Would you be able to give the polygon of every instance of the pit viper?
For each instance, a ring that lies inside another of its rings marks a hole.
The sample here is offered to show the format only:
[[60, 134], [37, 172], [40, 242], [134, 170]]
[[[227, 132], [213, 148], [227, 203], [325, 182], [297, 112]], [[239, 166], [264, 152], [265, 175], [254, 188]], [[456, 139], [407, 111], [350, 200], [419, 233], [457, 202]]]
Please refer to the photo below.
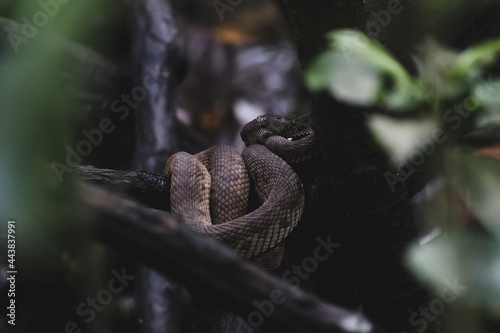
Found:
[[[311, 123], [311, 116], [307, 114], [289, 122], [282, 117], [273, 115], [260, 116], [246, 125], [241, 132], [241, 137], [247, 146], [240, 155], [235, 148], [225, 145], [216, 146], [194, 155], [183, 152], [176, 153], [169, 158], [166, 164], [165, 172], [171, 179], [170, 200], [172, 213], [180, 215], [188, 227], [197, 233], [216, 239], [234, 249], [239, 255], [268, 269], [276, 268], [280, 263], [284, 248], [283, 241], [296, 226], [302, 214], [304, 206], [304, 190], [300, 179], [288, 163], [297, 163], [310, 158], [315, 152], [315, 139]], [[262, 205], [248, 213], [249, 195], [251, 184]]]

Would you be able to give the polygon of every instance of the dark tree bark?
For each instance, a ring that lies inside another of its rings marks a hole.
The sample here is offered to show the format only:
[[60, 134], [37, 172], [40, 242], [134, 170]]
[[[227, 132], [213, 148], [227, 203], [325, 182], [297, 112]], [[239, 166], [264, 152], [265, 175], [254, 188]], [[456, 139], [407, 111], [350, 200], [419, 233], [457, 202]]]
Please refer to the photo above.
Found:
[[133, 6], [134, 24], [132, 30], [135, 83], [147, 89], [147, 96], [145, 100], [137, 105], [135, 116], [137, 134], [135, 165], [140, 169], [157, 172], [163, 170], [164, 164], [170, 155], [178, 150], [175, 138], [174, 111], [174, 92], [183, 76], [181, 69], [185, 65], [182, 52], [176, 42], [177, 30], [177, 24], [168, 1], [152, 0], [135, 1]]
[[[142, 0], [133, 2], [132, 44], [133, 52], [135, 89], [147, 88], [147, 96], [144, 101], [136, 104], [135, 114], [136, 130], [135, 161], [134, 166], [138, 169], [161, 173], [168, 158], [172, 153], [178, 150], [174, 128], [174, 118], [173, 97], [176, 86], [181, 79], [182, 73], [178, 71], [183, 67], [183, 56], [175, 42], [177, 31], [177, 24], [168, 1], [156, 0]], [[139, 269], [139, 280], [136, 290], [141, 325], [141, 332], [180, 332], [181, 319], [185, 312], [188, 300], [185, 291], [178, 285], [168, 280], [162, 274], [142, 266]]]
[[[92, 228], [98, 238], [125, 254], [134, 257], [187, 286], [195, 293], [213, 301], [213, 303], [229, 305], [244, 316], [256, 312], [255, 302], [264, 307], [264, 312], [271, 312], [272, 316], [264, 323], [271, 332], [285, 329], [289, 332], [381, 333], [382, 331], [363, 316], [326, 303], [288, 284], [281, 281], [253, 265], [242, 260], [235, 252], [211, 239], [197, 235], [188, 229], [177, 216], [161, 211], [148, 209], [132, 201], [123, 199], [111, 193], [85, 186], [81, 188], [82, 208], [86, 215], [92, 216]], [[257, 320], [249, 315], [235, 329], [239, 332], [244, 332], [251, 328]], [[166, 327], [156, 327], [160, 332]]]
[[106, 169], [100, 169], [90, 166], [79, 166], [74, 168], [77, 175], [77, 179], [84, 181], [91, 184], [103, 185], [114, 192], [130, 197], [143, 203], [153, 208], [169, 211], [170, 207], [170, 178], [163, 174], [149, 172], [142, 170], [121, 171]]
[[[332, 232], [344, 236], [338, 241], [352, 250], [346, 254], [353, 261], [357, 263], [356, 267], [345, 267], [349, 270], [353, 269], [351, 283], [352, 297], [359, 291], [363, 308], [368, 316], [391, 332], [409, 330], [408, 311], [425, 304], [427, 299], [422, 286], [412, 279], [402, 256], [408, 245], [416, 241], [416, 234], [406, 186], [399, 183], [392, 192], [383, 174], [391, 168], [385, 155], [373, 141], [365, 124], [365, 110], [346, 106], [336, 101], [325, 93], [313, 96], [311, 101], [314, 129], [319, 141], [328, 171], [323, 188], [323, 205], [317, 208]], [[356, 26], [355, 15], [357, 3], [348, 1], [327, 1], [313, 2], [297, 0], [284, 0], [302, 64], [307, 65], [324, 47], [324, 35], [333, 29]], [[342, 290], [328, 292], [329, 301], [336, 303], [336, 295], [342, 295]], [[336, 271], [342, 271], [344, 267], [336, 267], [327, 273], [334, 278]], [[341, 287], [329, 286], [334, 289]]]

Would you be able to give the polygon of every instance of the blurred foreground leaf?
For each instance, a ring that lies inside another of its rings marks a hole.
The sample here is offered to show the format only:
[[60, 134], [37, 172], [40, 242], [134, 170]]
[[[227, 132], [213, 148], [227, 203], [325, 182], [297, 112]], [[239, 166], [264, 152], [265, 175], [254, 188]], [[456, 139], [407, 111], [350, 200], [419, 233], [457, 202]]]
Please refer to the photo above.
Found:
[[460, 293], [461, 304], [465, 304], [470, 309], [483, 309], [496, 316], [500, 316], [500, 244], [484, 238], [475, 236], [454, 234], [441, 239], [435, 240], [421, 247], [413, 247], [409, 253], [409, 258], [413, 269], [416, 274], [424, 279], [430, 278], [433, 287], [437, 293], [443, 293], [444, 288], [451, 288]]
[[470, 83], [479, 78], [489, 66], [493, 65], [498, 60], [498, 56], [500, 53], [500, 40], [491, 40], [471, 47], [460, 54], [450, 68], [448, 79], [450, 81], [454, 81], [466, 83]]
[[455, 188], [466, 198], [467, 203], [479, 219], [488, 229], [494, 235], [500, 240], [500, 162], [494, 159], [476, 154], [453, 153], [445, 154], [445, 164], [446, 172]]
[[373, 116], [368, 119], [368, 124], [374, 135], [377, 142], [384, 148], [391, 158], [392, 162], [397, 165], [406, 161], [414, 153], [421, 153], [418, 151], [423, 149], [422, 144], [424, 140], [430, 139], [437, 127], [437, 122], [429, 118], [404, 120], [398, 120], [384, 116]]
[[320, 56], [316, 60], [306, 72], [306, 82], [312, 90], [328, 89], [335, 97], [348, 103], [364, 106], [378, 105], [397, 110], [409, 109], [414, 107], [424, 99], [424, 95], [414, 79], [409, 75], [402, 65], [379, 44], [359, 31], [345, 29], [332, 32], [327, 35], [331, 42], [330, 50]]
[[[69, 80], [79, 80], [77, 76], [65, 77], [61, 70], [62, 62], [69, 61], [60, 35], [74, 35], [80, 33], [85, 12], [97, 9], [89, 2], [67, 2], [61, 5], [54, 1], [53, 16], [45, 15], [39, 2], [18, 1], [20, 10], [15, 16], [24, 17], [28, 21], [35, 17], [47, 17], [46, 22], [35, 29], [21, 23], [16, 25], [2, 18], [0, 26], [11, 25], [13, 29], [4, 29], [0, 37], [0, 99], [2, 103], [0, 114], [0, 217], [2, 226], [9, 220], [16, 220], [16, 268], [21, 272], [18, 276], [19, 291], [16, 290], [16, 303], [22, 304], [17, 313], [22, 331], [60, 331], [68, 321], [75, 320], [75, 307], [89, 295], [89, 286], [95, 283], [98, 274], [95, 267], [87, 228], [83, 223], [74, 194], [74, 187], [70, 176], [60, 183], [50, 164], [56, 160], [64, 162], [70, 139], [71, 129], [67, 118], [68, 108], [72, 107], [64, 86]], [[31, 31], [29, 37], [25, 31]]]
[[496, 126], [500, 125], [500, 79], [494, 79], [490, 76], [487, 82], [481, 82], [474, 88], [473, 92], [473, 96], [476, 96], [483, 107], [483, 111], [477, 115], [475, 124], [476, 128], [484, 128], [490, 126]]

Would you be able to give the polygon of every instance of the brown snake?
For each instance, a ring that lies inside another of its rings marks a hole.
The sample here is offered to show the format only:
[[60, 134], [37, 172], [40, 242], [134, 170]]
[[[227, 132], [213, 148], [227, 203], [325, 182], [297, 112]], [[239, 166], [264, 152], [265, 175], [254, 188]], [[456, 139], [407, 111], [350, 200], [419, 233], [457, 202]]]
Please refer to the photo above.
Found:
[[[171, 187], [170, 196], [172, 213], [180, 215], [188, 226], [197, 233], [211, 237], [231, 247], [244, 258], [249, 259], [268, 269], [278, 267], [283, 253], [283, 241], [296, 226], [302, 214], [304, 205], [304, 193], [302, 183], [294, 171], [285, 161], [293, 163], [305, 160], [313, 154], [314, 137], [309, 114], [290, 121], [285, 121], [281, 116], [265, 115], [257, 118], [243, 128], [241, 135], [247, 147], [240, 155], [234, 148], [223, 145], [213, 147], [195, 155], [182, 152], [172, 155], [167, 162], [165, 171], [171, 178]], [[255, 211], [247, 212], [251, 177], [255, 191], [262, 204]]]

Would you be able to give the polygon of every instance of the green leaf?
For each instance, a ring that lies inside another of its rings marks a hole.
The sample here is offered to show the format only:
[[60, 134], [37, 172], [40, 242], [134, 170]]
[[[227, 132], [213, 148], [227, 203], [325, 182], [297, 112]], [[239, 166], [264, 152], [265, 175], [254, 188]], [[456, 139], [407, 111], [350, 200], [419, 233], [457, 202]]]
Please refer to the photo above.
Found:
[[429, 279], [434, 290], [438, 296], [448, 295], [456, 297], [443, 299], [447, 303], [459, 301], [471, 308], [481, 308], [496, 316], [500, 315], [500, 276], [498, 272], [500, 268], [500, 247], [498, 243], [482, 237], [467, 235], [451, 234], [446, 237], [434, 240], [420, 247], [414, 246], [408, 253], [410, 266], [416, 275], [423, 279]]
[[448, 82], [457, 84], [461, 83], [466, 89], [466, 84], [474, 81], [480, 78], [480, 77], [489, 66], [495, 63], [500, 52], [500, 40], [498, 39], [481, 43], [470, 48], [462, 52], [457, 58], [450, 68], [447, 80]]
[[477, 84], [475, 86], [473, 90], [473, 95], [478, 98], [481, 104], [487, 107], [493, 107], [500, 108], [500, 81], [498, 78], [494, 80], [490, 75], [489, 81], [481, 81]]
[[448, 96], [457, 94], [457, 89], [454, 82], [451, 83], [446, 81], [449, 73], [450, 67], [456, 60], [459, 54], [453, 50], [449, 49], [438, 43], [434, 40], [429, 38], [418, 46], [419, 53], [413, 57], [418, 70], [418, 80], [425, 89], [436, 97]]
[[380, 90], [381, 83], [379, 73], [365, 63], [362, 62], [357, 58], [348, 59], [341, 53], [337, 51], [331, 51], [320, 56], [317, 60], [311, 67], [306, 77], [306, 81], [312, 90], [318, 90], [324, 88], [328, 88], [333, 96], [342, 101], [356, 105], [367, 106], [372, 105], [375, 103]]
[[374, 134], [376, 140], [385, 150], [390, 156], [392, 161], [396, 166], [405, 162], [413, 154], [423, 154], [422, 142], [429, 140], [437, 126], [437, 122], [430, 118], [403, 120], [399, 120], [379, 115], [368, 118], [368, 125]]
[[476, 154], [453, 153], [445, 154], [445, 166], [447, 174], [451, 177], [454, 187], [466, 198], [467, 203], [482, 223], [500, 240], [500, 162], [494, 159]]
[[355, 30], [340, 30], [329, 33], [327, 36], [331, 41], [331, 48], [338, 49], [346, 54], [346, 56], [352, 55], [356, 55], [363, 61], [372, 66], [380, 71], [394, 74], [396, 76], [397, 80], [411, 82], [411, 78], [403, 67], [377, 42], [371, 39], [364, 34]]
[[[312, 90], [328, 89], [337, 98], [346, 102], [358, 105], [369, 106], [376, 105], [398, 110], [414, 108], [425, 96], [419, 85], [393, 57], [379, 44], [358, 31], [352, 30], [339, 30], [327, 34], [331, 42], [330, 50], [317, 58], [306, 72], [306, 82]], [[394, 82], [393, 87], [383, 87], [387, 77]]]
[[475, 127], [479, 129], [496, 126], [500, 126], [500, 113], [498, 108], [487, 108], [481, 112], [475, 120]]
[[500, 125], [500, 80], [498, 79], [493, 80], [490, 75], [489, 82], [486, 81], [480, 82], [475, 86], [473, 92], [473, 96], [477, 98], [479, 102], [483, 107], [476, 117], [476, 127], [478, 129], [490, 126], [496, 126]]
[[460, 54], [457, 60], [453, 66], [450, 74], [458, 75], [463, 76], [467, 74], [471, 69], [481, 69], [488, 65], [494, 63], [500, 51], [500, 40], [493, 40], [484, 42], [469, 48]]

